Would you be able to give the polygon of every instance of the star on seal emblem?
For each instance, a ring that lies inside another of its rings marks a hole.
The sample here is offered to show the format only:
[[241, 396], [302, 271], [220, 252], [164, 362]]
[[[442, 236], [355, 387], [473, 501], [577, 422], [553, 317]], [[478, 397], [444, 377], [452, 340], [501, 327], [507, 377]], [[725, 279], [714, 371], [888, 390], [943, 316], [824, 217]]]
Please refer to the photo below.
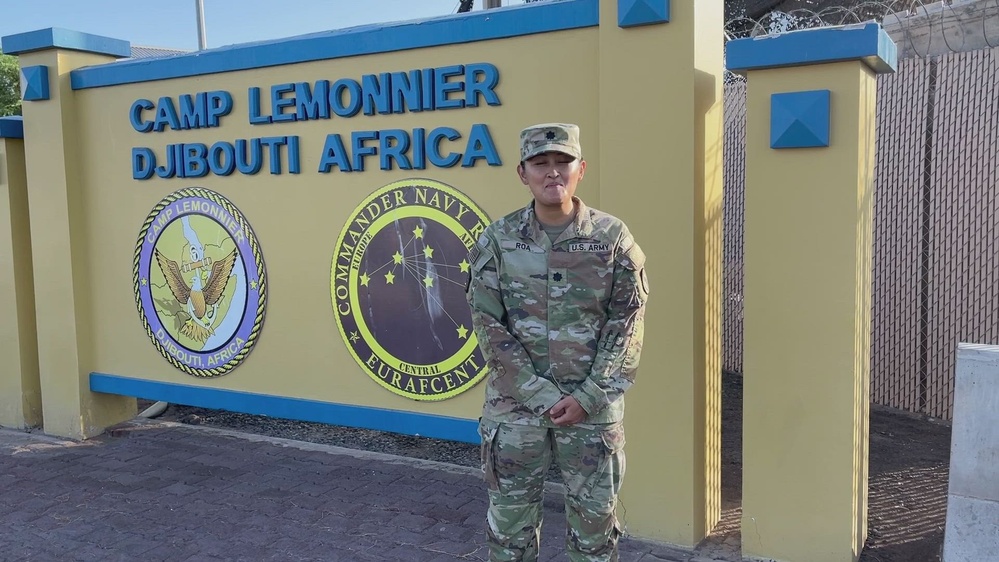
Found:
[[340, 335], [363, 373], [383, 388], [410, 399], [436, 401], [455, 397], [478, 383], [486, 374], [486, 363], [474, 335], [465, 293], [477, 252], [476, 241], [491, 220], [465, 193], [438, 181], [412, 177], [383, 186], [360, 201], [338, 235], [330, 270], [331, 301]]

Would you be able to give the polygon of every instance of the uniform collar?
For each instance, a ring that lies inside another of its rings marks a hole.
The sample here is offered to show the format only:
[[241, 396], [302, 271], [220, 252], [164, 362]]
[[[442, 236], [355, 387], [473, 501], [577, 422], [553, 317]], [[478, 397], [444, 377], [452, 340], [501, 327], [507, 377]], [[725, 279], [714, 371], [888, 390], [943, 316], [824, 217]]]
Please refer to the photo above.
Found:
[[[559, 238], [589, 237], [593, 231], [593, 224], [590, 210], [580, 198], [574, 195], [572, 199], [576, 208], [576, 212], [573, 222]], [[533, 200], [522, 211], [518, 230], [523, 238], [528, 239], [540, 244], [547, 239], [547, 235], [536, 215]]]

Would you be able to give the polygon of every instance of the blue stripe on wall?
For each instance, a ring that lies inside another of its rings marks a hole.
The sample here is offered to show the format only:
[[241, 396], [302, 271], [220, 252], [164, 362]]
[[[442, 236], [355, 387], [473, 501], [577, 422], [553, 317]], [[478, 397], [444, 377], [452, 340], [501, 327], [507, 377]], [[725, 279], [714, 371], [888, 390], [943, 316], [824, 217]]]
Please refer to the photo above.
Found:
[[6, 117], [0, 117], [0, 138], [12, 138], [23, 139], [23, 118], [20, 116], [8, 116]]
[[777, 35], [731, 40], [726, 45], [726, 69], [740, 74], [752, 70], [853, 60], [862, 60], [878, 73], [892, 73], [897, 69], [897, 46], [878, 23], [869, 24], [799, 30]]
[[128, 60], [71, 71], [72, 89], [81, 89], [201, 75], [337, 58], [463, 43], [596, 26], [599, 22], [599, 0], [561, 0], [478, 11], [429, 19], [363, 26], [267, 41], [240, 44], [161, 58]]
[[54, 48], [67, 49], [121, 57], [131, 57], [131, 51], [130, 42], [71, 30], [56, 28], [47, 28], [3, 37], [0, 41], [0, 48], [6, 54], [13, 55], [33, 51]]
[[368, 407], [338, 404], [310, 400], [158, 382], [99, 373], [90, 373], [90, 391], [168, 402], [185, 405], [296, 420], [392, 432], [396, 433], [478, 444], [477, 420], [473, 420]]

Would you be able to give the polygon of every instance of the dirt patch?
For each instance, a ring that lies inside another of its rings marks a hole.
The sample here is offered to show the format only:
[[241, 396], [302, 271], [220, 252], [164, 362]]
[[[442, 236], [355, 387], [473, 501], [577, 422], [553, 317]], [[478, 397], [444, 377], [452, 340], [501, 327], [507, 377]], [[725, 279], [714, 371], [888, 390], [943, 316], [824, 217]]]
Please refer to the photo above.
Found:
[[[869, 489], [869, 537], [860, 562], [940, 562], [945, 522], [951, 428], [946, 423], [879, 407], [872, 407], [870, 424]], [[477, 466], [479, 453], [474, 445], [339, 426], [273, 418], [171, 404], [159, 419], [216, 427], [277, 437], [425, 459], [465, 466]], [[723, 377], [722, 470], [722, 518], [705, 544], [730, 543], [740, 539], [742, 446], [742, 376], [728, 375]], [[557, 469], [553, 466], [549, 476], [558, 481]], [[140, 411], [152, 404], [147, 401], [139, 401]]]
[[869, 498], [869, 539], [860, 562], [940, 562], [944, 535], [949, 471], [951, 426], [937, 421], [920, 419], [877, 407], [871, 414]]

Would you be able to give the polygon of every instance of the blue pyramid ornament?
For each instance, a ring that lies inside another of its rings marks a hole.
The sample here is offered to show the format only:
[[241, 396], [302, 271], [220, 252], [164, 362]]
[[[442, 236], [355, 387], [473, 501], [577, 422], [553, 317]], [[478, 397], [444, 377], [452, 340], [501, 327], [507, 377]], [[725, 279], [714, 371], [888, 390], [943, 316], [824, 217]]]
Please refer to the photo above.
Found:
[[669, 21], [670, 11], [670, 0], [618, 0], [618, 13], [619, 27], [625, 28], [653, 24], [665, 23]]
[[830, 143], [830, 113], [831, 93], [828, 89], [771, 94], [771, 113], [770, 144], [772, 149], [828, 147]]
[[22, 67], [20, 74], [21, 98], [26, 101], [48, 100], [50, 97], [49, 90], [48, 66], [38, 66]]

